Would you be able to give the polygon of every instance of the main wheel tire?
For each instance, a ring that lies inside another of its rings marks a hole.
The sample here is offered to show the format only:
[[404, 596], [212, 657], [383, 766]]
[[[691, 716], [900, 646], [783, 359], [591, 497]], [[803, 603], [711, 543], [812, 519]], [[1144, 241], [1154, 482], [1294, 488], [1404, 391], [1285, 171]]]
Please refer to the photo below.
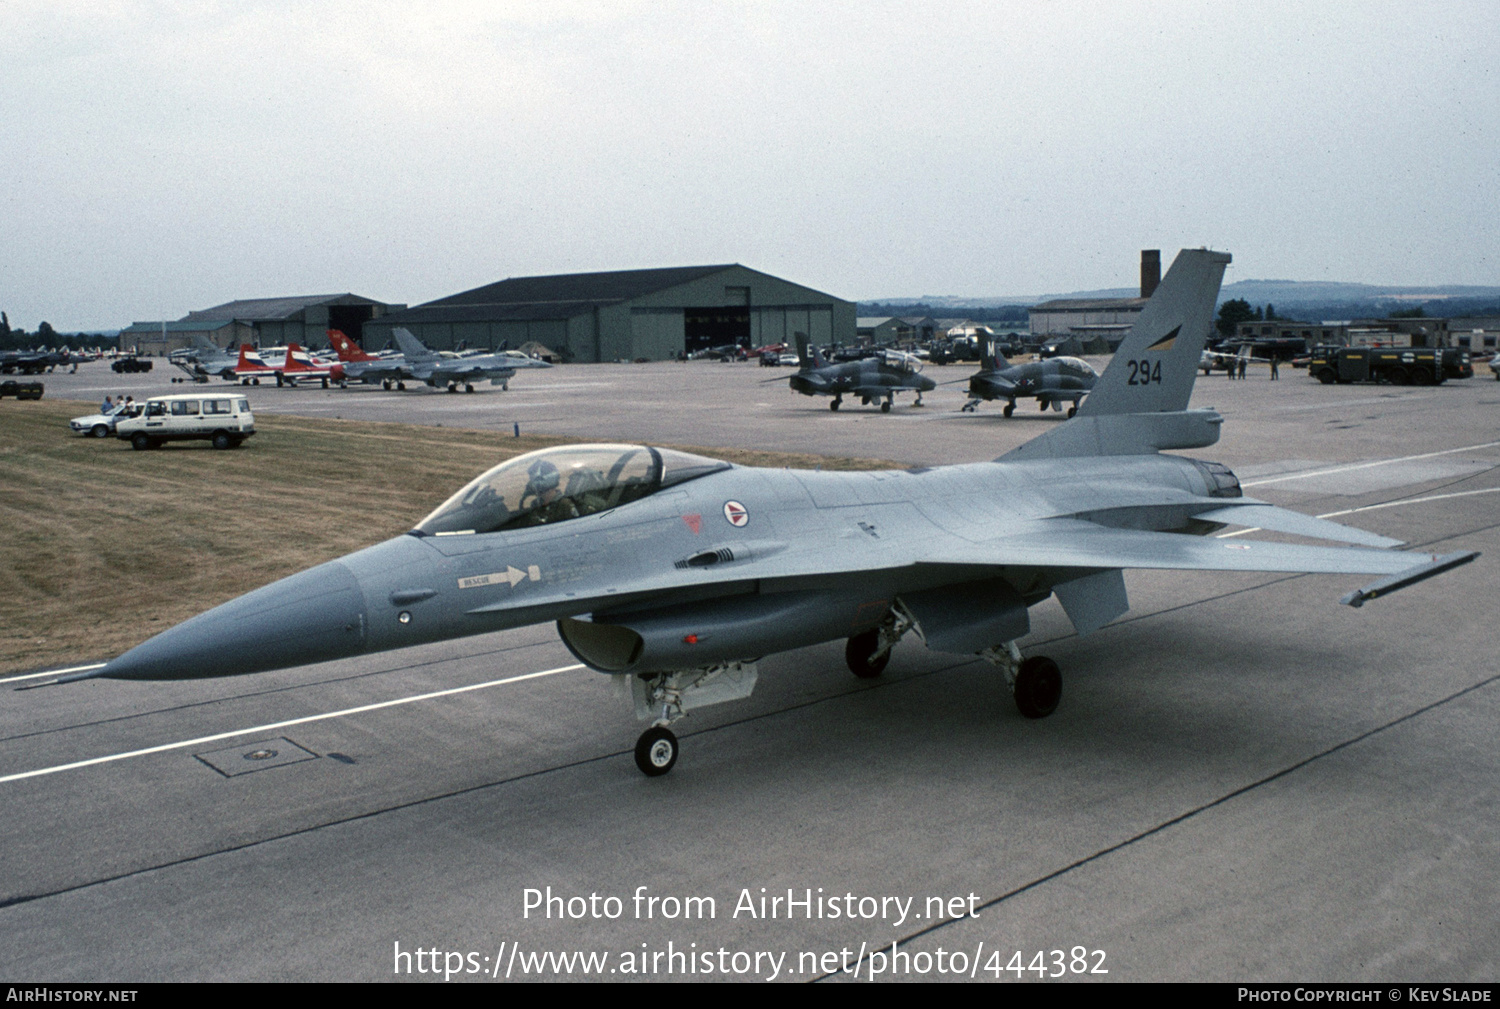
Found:
[[1003, 415], [1005, 418], [1009, 418], [1013, 415], [1015, 408], [1015, 403], [1008, 403], [1003, 409]]
[[1057, 708], [1062, 692], [1062, 681], [1059, 668], [1053, 660], [1044, 656], [1034, 656], [1024, 660], [1019, 667], [1014, 686], [1014, 699], [1018, 709], [1027, 718], [1036, 719], [1048, 716]]
[[1078, 407], [1075, 403], [1067, 409], [1066, 416], [1069, 418], [1073, 418], [1078, 413]]
[[642, 773], [651, 777], [660, 776], [669, 772], [675, 765], [679, 750], [678, 740], [672, 732], [664, 726], [653, 726], [639, 737], [634, 750], [635, 762]]
[[102, 439], [109, 436], [109, 430], [107, 426], [103, 424], [95, 424], [89, 433], [93, 438]]
[[836, 399], [830, 402], [829, 407], [831, 411], [835, 411], [839, 410], [841, 404], [839, 400]]
[[214, 449], [221, 450], [229, 450], [233, 445], [233, 441], [227, 433], [223, 432], [217, 432], [212, 438], [211, 442]]
[[889, 649], [877, 659], [872, 658], [879, 646], [880, 636], [877, 628], [850, 637], [846, 645], [846, 665], [858, 677], [864, 679], [872, 679], [879, 676], [889, 663], [891, 654]]
[[137, 433], [131, 437], [131, 444], [133, 449], [139, 451], [143, 451], [152, 447], [152, 439], [143, 433]]
[[889, 413], [891, 409], [891, 402], [888, 400], [881, 402], [881, 412], [885, 413]]

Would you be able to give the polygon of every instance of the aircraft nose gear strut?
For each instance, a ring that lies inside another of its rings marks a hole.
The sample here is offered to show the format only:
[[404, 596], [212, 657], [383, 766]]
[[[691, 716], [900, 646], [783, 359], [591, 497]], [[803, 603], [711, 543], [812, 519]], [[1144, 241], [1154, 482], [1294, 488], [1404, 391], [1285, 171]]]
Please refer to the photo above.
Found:
[[678, 739], [668, 727], [694, 709], [751, 696], [758, 674], [755, 662], [732, 661], [699, 668], [673, 672], [615, 676], [616, 683], [624, 687], [634, 705], [637, 718], [643, 721], [659, 713], [650, 727], [638, 738], [634, 752], [637, 767], [645, 774], [652, 777], [667, 774], [675, 765], [679, 750]]
[[849, 638], [846, 647], [846, 662], [852, 673], [863, 679], [871, 679], [879, 676], [889, 662], [891, 650], [907, 632], [917, 629], [916, 621], [899, 599], [878, 626]]
[[980, 657], [1001, 669], [1019, 711], [1027, 718], [1038, 719], [1051, 714], [1059, 705], [1062, 689], [1062, 680], [1059, 668], [1053, 659], [1043, 656], [1033, 656], [1023, 660], [1019, 648], [1013, 640], [979, 652]]

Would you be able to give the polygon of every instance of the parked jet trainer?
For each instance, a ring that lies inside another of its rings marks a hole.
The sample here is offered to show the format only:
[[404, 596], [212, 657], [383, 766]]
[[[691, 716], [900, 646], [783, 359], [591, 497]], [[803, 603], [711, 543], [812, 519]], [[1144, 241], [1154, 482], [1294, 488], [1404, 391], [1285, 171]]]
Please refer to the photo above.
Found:
[[1069, 402], [1068, 417], [1076, 416], [1079, 402], [1093, 387], [1098, 375], [1088, 363], [1077, 358], [1063, 356], [1011, 366], [989, 345], [986, 350], [983, 369], [969, 378], [970, 400], [962, 407], [962, 411], [973, 412], [981, 400], [1007, 399], [1002, 415], [1008, 418], [1013, 415], [1017, 397], [1035, 397], [1043, 411], [1050, 405], [1054, 411], [1060, 411], [1064, 402]]
[[809, 346], [806, 334], [795, 334], [800, 364], [799, 372], [790, 377], [790, 389], [805, 395], [831, 395], [830, 410], [839, 410], [844, 394], [858, 396], [864, 405], [881, 399], [880, 410], [889, 413], [896, 391], [916, 391], [917, 397], [914, 406], [922, 406], [922, 393], [937, 388], [933, 380], [919, 373], [919, 361], [911, 355], [889, 351], [875, 357], [841, 363], [829, 363], [817, 348]]
[[[1016, 642], [1029, 632], [1028, 608], [1055, 594], [1079, 634], [1092, 633], [1128, 610], [1124, 568], [1362, 574], [1382, 577], [1342, 599], [1353, 606], [1473, 560], [1473, 551], [1440, 556], [1391, 550], [1396, 541], [1243, 497], [1237, 478], [1224, 466], [1160, 452], [1209, 446], [1219, 437], [1220, 414], [1186, 408], [1228, 254], [1190, 249], [1179, 256], [1077, 415], [993, 462], [872, 473], [812, 472], [744, 467], [670, 450], [629, 444], [558, 446], [515, 458], [479, 476], [403, 535], [266, 586], [167, 630], [93, 672], [60, 678], [185, 679], [245, 674], [553, 621], [564, 643], [585, 665], [616, 677], [640, 719], [653, 721], [636, 746], [636, 763], [648, 775], [664, 774], [676, 763], [679, 744], [668, 726], [692, 709], [749, 696], [757, 680], [756, 657], [845, 637], [848, 667], [859, 677], [876, 677], [908, 631], [937, 651], [977, 655], [1000, 668], [1023, 715], [1043, 718], [1059, 705], [1062, 682], [1057, 664], [1043, 655], [1023, 656]], [[1359, 545], [1333, 547], [1205, 537], [1228, 523]]]

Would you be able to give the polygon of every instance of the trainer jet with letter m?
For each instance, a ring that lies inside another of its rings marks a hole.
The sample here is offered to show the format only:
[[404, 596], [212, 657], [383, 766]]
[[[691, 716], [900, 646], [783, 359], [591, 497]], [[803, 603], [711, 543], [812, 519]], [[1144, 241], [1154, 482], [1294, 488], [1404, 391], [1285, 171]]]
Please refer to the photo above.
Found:
[[1078, 402], [1091, 390], [1098, 376], [1089, 363], [1077, 358], [1064, 356], [1009, 366], [990, 344], [986, 349], [983, 369], [969, 378], [970, 400], [960, 409], [973, 413], [981, 400], [1007, 399], [1002, 415], [1008, 418], [1013, 415], [1017, 397], [1036, 397], [1043, 412], [1050, 406], [1056, 411], [1060, 411], [1064, 402], [1069, 403], [1068, 418], [1077, 414]]
[[[176, 680], [252, 673], [548, 622], [582, 664], [613, 677], [640, 720], [651, 723], [636, 745], [636, 764], [649, 776], [670, 771], [680, 750], [670, 725], [696, 708], [747, 697], [757, 681], [757, 657], [841, 638], [854, 675], [877, 677], [908, 633], [940, 652], [979, 656], [999, 669], [1024, 717], [1046, 717], [1060, 704], [1063, 677], [1052, 658], [1021, 653], [1031, 607], [1055, 595], [1080, 636], [1097, 630], [1128, 611], [1124, 569], [1298, 572], [1375, 576], [1342, 600], [1355, 606], [1475, 559], [1472, 551], [1437, 556], [1394, 549], [1396, 541], [1244, 497], [1235, 475], [1223, 465], [1166, 453], [1215, 443], [1223, 417], [1187, 405], [1228, 254], [1190, 249], [1181, 253], [1076, 416], [991, 462], [879, 472], [818, 472], [754, 468], [645, 445], [574, 445], [548, 448], [501, 463], [459, 490], [407, 533], [268, 585], [171, 628], [91, 672], [65, 677]], [[1325, 546], [1204, 535], [1230, 525], [1353, 545]]]

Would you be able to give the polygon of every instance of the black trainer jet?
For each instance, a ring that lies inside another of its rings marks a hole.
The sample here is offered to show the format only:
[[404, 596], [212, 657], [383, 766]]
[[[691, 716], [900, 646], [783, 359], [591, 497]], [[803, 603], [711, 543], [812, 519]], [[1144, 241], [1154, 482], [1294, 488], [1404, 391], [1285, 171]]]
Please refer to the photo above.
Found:
[[837, 411], [845, 394], [859, 397], [864, 406], [880, 399], [881, 412], [890, 412], [895, 392], [914, 391], [918, 394], [913, 406], [922, 406], [922, 393], [936, 388], [936, 382], [920, 373], [920, 360], [911, 355], [896, 351], [886, 351], [875, 357], [841, 363], [829, 363], [817, 348], [810, 347], [807, 334], [795, 333], [800, 365], [798, 373], [790, 377], [790, 388], [800, 394], [833, 396], [829, 409]]
[[973, 413], [981, 400], [1007, 399], [1003, 414], [1008, 418], [1013, 414], [1017, 397], [1035, 397], [1043, 411], [1049, 406], [1060, 411], [1062, 402], [1070, 403], [1067, 416], [1071, 418], [1077, 413], [1079, 400], [1093, 387], [1098, 375], [1090, 365], [1080, 359], [1072, 357], [1057, 357], [1035, 362], [1011, 366], [994, 350], [993, 345], [987, 345], [982, 370], [969, 378], [970, 399], [961, 409]]

